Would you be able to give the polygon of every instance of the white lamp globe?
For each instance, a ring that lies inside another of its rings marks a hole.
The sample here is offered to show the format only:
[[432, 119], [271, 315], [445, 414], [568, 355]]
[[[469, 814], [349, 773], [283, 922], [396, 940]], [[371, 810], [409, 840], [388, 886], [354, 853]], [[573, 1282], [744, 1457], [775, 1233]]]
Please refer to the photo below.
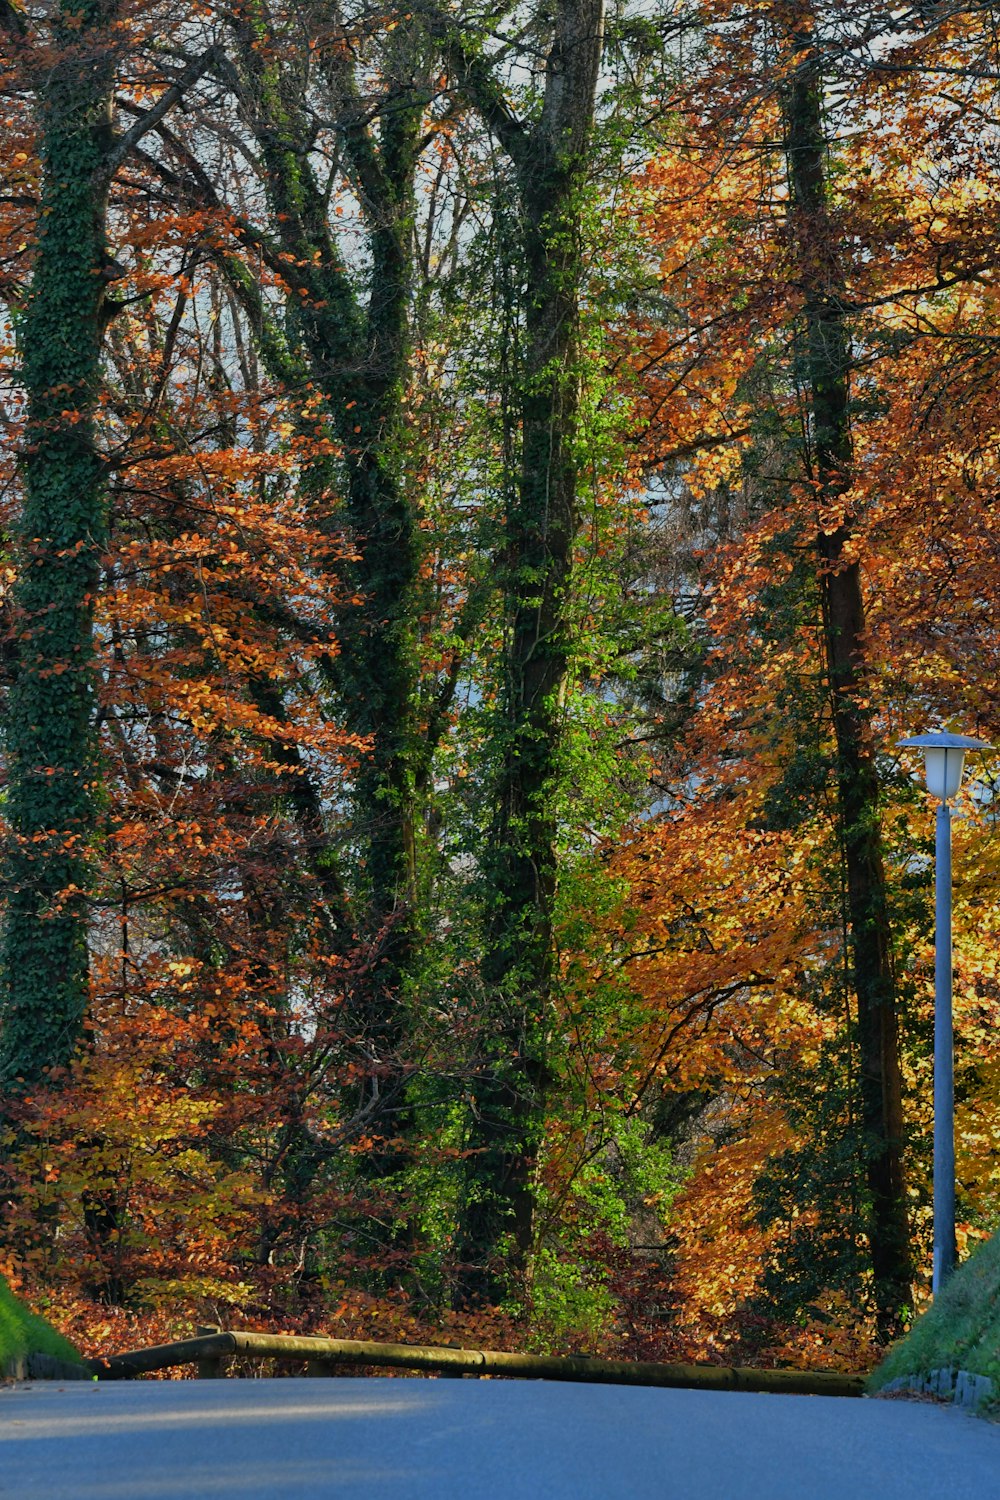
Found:
[[925, 753], [925, 773], [928, 790], [932, 796], [942, 801], [950, 801], [957, 795], [962, 781], [965, 757], [965, 749], [943, 747], [941, 748], [928, 748]]
[[962, 780], [966, 752], [989, 750], [993, 748], [989, 743], [978, 739], [940, 732], [905, 739], [898, 742], [899, 747], [918, 748], [924, 750], [926, 783], [929, 793], [941, 802], [949, 802], [957, 796]]

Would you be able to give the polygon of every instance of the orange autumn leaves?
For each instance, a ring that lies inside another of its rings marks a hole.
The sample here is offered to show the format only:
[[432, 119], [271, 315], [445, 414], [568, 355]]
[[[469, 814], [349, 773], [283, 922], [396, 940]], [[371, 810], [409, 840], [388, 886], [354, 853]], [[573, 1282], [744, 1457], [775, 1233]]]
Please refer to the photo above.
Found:
[[[732, 1344], [774, 1245], [759, 1227], [754, 1184], [767, 1162], [797, 1143], [768, 1085], [810, 1065], [844, 1020], [830, 1000], [850, 950], [838, 913], [839, 854], [830, 786], [808, 774], [831, 750], [817, 599], [808, 582], [813, 538], [853, 517], [848, 558], [860, 558], [865, 594], [870, 695], [882, 771], [909, 1103], [911, 1226], [919, 1247], [927, 1237], [929, 809], [894, 756], [896, 737], [937, 721], [996, 738], [997, 635], [991, 609], [1000, 550], [994, 491], [1000, 439], [995, 342], [996, 142], [980, 123], [990, 89], [976, 63], [987, 43], [973, 18], [956, 18], [922, 35], [895, 39], [876, 64], [829, 47], [829, 216], [808, 247], [814, 280], [835, 264], [851, 337], [853, 481], [831, 511], [818, 504], [807, 406], [801, 386], [803, 289], [788, 250], [788, 178], [782, 150], [781, 66], [795, 67], [796, 53], [773, 50], [789, 18], [778, 6], [746, 12], [711, 6], [705, 17], [724, 39], [687, 86], [661, 153], [640, 178], [635, 199], [658, 269], [666, 316], [641, 328], [640, 371], [646, 450], [697, 515], [727, 518], [706, 526], [695, 553], [696, 586], [708, 596], [706, 676], [683, 741], [672, 748], [660, 773], [669, 788], [666, 811], [638, 827], [617, 860], [635, 904], [618, 931], [635, 956], [629, 972], [644, 1001], [643, 1058], [669, 1092], [704, 1086], [725, 1126], [708, 1113], [691, 1183], [673, 1210], [683, 1307], [707, 1340]], [[982, 1030], [1000, 998], [993, 961], [998, 863], [989, 801], [965, 800], [956, 834], [960, 1198], [961, 1236], [982, 1234], [1000, 1209], [992, 1154], [998, 1119], [992, 1068], [982, 1054]], [[847, 1344], [862, 1328], [854, 1311], [830, 1295]], [[847, 5], [836, 13], [846, 35], [865, 18]], [[785, 1357], [799, 1357], [806, 1336], [791, 1332]], [[934, 82], [946, 70], [955, 93]]]

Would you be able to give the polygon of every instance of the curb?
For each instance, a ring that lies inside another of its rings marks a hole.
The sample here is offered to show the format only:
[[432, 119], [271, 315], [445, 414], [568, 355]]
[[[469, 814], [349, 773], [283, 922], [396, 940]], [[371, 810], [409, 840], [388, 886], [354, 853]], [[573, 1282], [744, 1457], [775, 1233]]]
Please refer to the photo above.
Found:
[[18, 1381], [43, 1380], [93, 1380], [92, 1373], [85, 1364], [75, 1364], [44, 1353], [37, 1352], [24, 1355], [15, 1356], [0, 1367], [0, 1378], [11, 1379]]
[[950, 1367], [942, 1367], [923, 1375], [917, 1374], [899, 1377], [887, 1383], [871, 1394], [876, 1396], [905, 1391], [934, 1395], [969, 1410], [977, 1410], [998, 1395], [994, 1382], [991, 1378]]

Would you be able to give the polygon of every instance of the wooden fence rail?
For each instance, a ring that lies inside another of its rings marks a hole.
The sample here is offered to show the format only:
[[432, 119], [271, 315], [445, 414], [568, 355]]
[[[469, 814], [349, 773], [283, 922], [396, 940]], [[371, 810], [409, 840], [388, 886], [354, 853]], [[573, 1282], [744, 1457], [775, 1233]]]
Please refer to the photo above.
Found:
[[306, 1362], [309, 1375], [330, 1375], [337, 1367], [405, 1369], [456, 1377], [471, 1375], [700, 1389], [860, 1397], [863, 1393], [864, 1377], [823, 1371], [769, 1370], [705, 1365], [615, 1361], [582, 1356], [559, 1357], [435, 1346], [419, 1346], [354, 1340], [230, 1331], [218, 1331], [178, 1342], [88, 1361], [91, 1371], [101, 1379], [124, 1379], [177, 1366], [197, 1364], [200, 1377], [221, 1376], [223, 1360], [236, 1357]]

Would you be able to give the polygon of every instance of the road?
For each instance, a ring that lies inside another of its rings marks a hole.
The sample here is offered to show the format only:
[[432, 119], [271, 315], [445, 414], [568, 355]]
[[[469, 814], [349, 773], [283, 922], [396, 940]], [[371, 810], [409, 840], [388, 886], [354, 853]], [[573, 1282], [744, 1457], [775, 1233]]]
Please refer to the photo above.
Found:
[[540, 1500], [848, 1500], [1000, 1500], [1000, 1427], [953, 1409], [923, 1403], [500, 1381], [335, 1378], [29, 1385], [0, 1391], [0, 1498], [6, 1500], [290, 1500]]

